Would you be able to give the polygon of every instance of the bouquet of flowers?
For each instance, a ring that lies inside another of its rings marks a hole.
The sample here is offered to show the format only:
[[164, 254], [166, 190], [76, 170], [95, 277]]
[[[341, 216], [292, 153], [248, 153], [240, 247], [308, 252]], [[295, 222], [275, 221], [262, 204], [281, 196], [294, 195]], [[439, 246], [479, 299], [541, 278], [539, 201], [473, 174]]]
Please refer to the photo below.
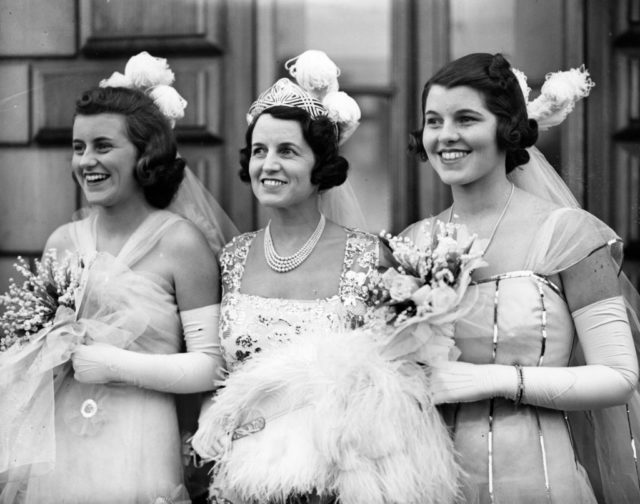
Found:
[[[397, 264], [378, 275], [368, 291], [377, 309], [370, 324], [381, 333], [388, 333], [388, 357], [393, 359], [413, 353], [413, 358], [427, 364], [438, 358], [457, 360], [460, 351], [453, 344], [453, 324], [463, 313], [461, 301], [471, 280], [471, 272], [487, 263], [482, 259], [482, 253], [474, 235], [470, 235], [463, 225], [436, 221], [432, 227], [421, 229], [420, 242], [415, 243], [408, 237], [398, 237], [382, 232], [381, 237], [388, 245]], [[390, 332], [384, 327], [380, 327], [381, 319], [387, 327], [394, 329]]]
[[42, 260], [35, 260], [35, 271], [31, 270], [26, 260], [20, 257], [14, 267], [25, 278], [20, 286], [11, 278], [8, 291], [0, 296], [0, 304], [4, 305], [4, 310], [0, 317], [0, 352], [5, 351], [14, 345], [21, 346], [28, 342], [32, 336], [42, 330], [53, 326], [57, 318], [67, 318], [75, 312], [84, 266], [83, 260], [77, 254], [68, 254], [62, 262], [57, 260], [55, 250], [45, 251]]

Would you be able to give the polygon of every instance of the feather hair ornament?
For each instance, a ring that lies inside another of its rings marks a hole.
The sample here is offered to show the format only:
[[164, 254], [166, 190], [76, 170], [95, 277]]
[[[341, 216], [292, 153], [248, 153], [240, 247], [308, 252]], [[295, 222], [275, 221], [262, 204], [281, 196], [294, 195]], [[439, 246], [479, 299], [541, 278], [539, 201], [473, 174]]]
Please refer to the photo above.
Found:
[[[442, 504], [454, 502], [458, 492], [459, 467], [456, 462], [452, 442], [445, 424], [431, 401], [428, 377], [423, 368], [408, 359], [389, 360], [385, 358], [374, 333], [363, 328], [346, 333], [334, 332], [314, 335], [254, 354], [243, 366], [242, 372], [231, 374], [209, 408], [199, 420], [200, 427], [192, 441], [193, 447], [202, 457], [215, 459], [217, 474], [210, 492], [213, 496], [222, 488], [243, 500], [263, 502], [282, 501], [291, 493], [305, 494], [315, 490], [318, 495], [338, 495], [342, 504]], [[210, 447], [220, 440], [228, 447], [221, 453], [212, 453]]]
[[285, 67], [291, 76], [296, 79], [297, 84], [285, 78], [280, 79], [268, 89], [263, 92], [251, 106], [247, 114], [248, 125], [265, 110], [272, 106], [279, 105], [302, 108], [313, 118], [326, 115], [338, 128], [339, 145], [344, 143], [358, 127], [361, 116], [361, 111], [356, 101], [347, 94], [339, 90], [338, 77], [341, 71], [337, 66], [323, 51], [315, 50], [308, 50], [298, 56], [287, 61]]
[[545, 76], [545, 81], [541, 88], [541, 94], [532, 101], [528, 101], [530, 90], [526, 82], [526, 77], [521, 71], [511, 68], [518, 80], [524, 95], [529, 117], [537, 121], [539, 130], [546, 130], [561, 123], [574, 108], [577, 101], [588, 96], [591, 89], [595, 84], [591, 79], [588, 71], [583, 64], [581, 67], [568, 70], [549, 73]]
[[100, 80], [99, 87], [123, 87], [140, 90], [149, 96], [174, 128], [177, 120], [183, 118], [187, 102], [171, 85], [175, 81], [175, 76], [168, 64], [166, 59], [152, 56], [148, 52], [144, 51], [129, 59], [125, 67], [124, 74], [115, 71], [108, 79]]

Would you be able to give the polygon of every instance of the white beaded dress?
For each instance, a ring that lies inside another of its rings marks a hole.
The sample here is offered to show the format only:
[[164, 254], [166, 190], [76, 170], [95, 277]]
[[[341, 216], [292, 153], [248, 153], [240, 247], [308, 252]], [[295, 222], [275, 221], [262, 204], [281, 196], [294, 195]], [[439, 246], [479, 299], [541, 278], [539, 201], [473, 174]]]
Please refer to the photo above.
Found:
[[368, 283], [379, 262], [379, 240], [376, 236], [356, 230], [345, 229], [347, 236], [338, 294], [324, 299], [302, 300], [271, 298], [241, 293], [241, 286], [245, 262], [256, 233], [247, 233], [237, 237], [225, 247], [221, 256], [221, 269], [223, 290], [220, 333], [225, 360], [230, 372], [237, 368], [250, 355], [268, 346], [303, 337], [308, 334], [320, 334], [344, 328], [354, 328], [362, 324], [367, 308]]
[[[255, 232], [240, 235], [225, 247], [220, 257], [223, 289], [220, 332], [223, 353], [229, 372], [233, 374], [252, 355], [266, 349], [313, 336], [342, 331], [360, 326], [363, 322], [368, 309], [368, 285], [374, 272], [378, 269], [380, 243], [378, 237], [361, 231], [345, 228], [346, 242], [343, 262], [337, 294], [327, 298], [306, 300], [262, 297], [241, 292], [244, 267], [249, 251], [256, 236]], [[210, 496], [212, 502], [227, 503], [229, 498], [235, 499], [216, 485], [216, 473], [214, 469]], [[287, 502], [307, 502], [307, 496], [290, 496]]]

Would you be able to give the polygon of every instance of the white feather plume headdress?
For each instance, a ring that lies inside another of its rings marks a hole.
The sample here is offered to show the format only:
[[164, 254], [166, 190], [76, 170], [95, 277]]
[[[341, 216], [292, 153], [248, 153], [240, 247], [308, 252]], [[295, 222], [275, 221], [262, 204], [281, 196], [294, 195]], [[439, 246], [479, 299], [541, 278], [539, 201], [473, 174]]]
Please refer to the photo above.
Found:
[[539, 96], [530, 102], [529, 97], [531, 90], [527, 83], [527, 77], [522, 71], [512, 68], [522, 90], [525, 100], [529, 117], [537, 121], [539, 130], [546, 130], [561, 123], [574, 108], [577, 101], [588, 96], [591, 89], [595, 84], [591, 79], [588, 71], [584, 65], [565, 71], [552, 72], [547, 74]]
[[148, 52], [144, 51], [129, 59], [125, 67], [124, 74], [116, 71], [107, 79], [100, 80], [99, 87], [123, 87], [141, 90], [151, 98], [164, 116], [168, 119], [173, 128], [177, 119], [183, 118], [187, 102], [172, 86], [175, 76], [169, 67], [166, 59], [151, 56]]
[[343, 91], [339, 91], [338, 78], [340, 74], [340, 70], [337, 66], [323, 51], [315, 50], [308, 50], [300, 55], [287, 61], [285, 67], [296, 80], [297, 84], [286, 78], [282, 78], [262, 93], [251, 106], [247, 114], [248, 125], [265, 110], [270, 107], [278, 105], [302, 108], [314, 119], [321, 116], [327, 116], [338, 128], [339, 143], [341, 144], [351, 136], [359, 124], [361, 113], [356, 101]]

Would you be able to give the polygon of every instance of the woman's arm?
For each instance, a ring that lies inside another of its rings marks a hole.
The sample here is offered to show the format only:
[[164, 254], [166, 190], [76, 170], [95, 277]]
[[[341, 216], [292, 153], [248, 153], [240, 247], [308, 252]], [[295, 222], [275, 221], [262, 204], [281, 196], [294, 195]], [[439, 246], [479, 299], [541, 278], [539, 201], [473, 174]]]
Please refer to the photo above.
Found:
[[624, 300], [620, 292], [616, 268], [605, 246], [560, 274], [565, 294], [585, 357], [586, 366], [560, 368], [548, 374], [545, 368], [527, 368], [522, 371], [525, 385], [523, 400], [531, 404], [570, 410], [606, 407], [626, 402], [638, 383], [638, 363]]
[[187, 352], [176, 354], [144, 354], [104, 344], [82, 345], [74, 352], [73, 361], [76, 380], [89, 383], [123, 382], [146, 388], [175, 393], [185, 393], [200, 392], [214, 389], [223, 367], [223, 362], [218, 334], [219, 306], [219, 271], [215, 257], [201, 234], [191, 225], [181, 223], [173, 228], [161, 245], [160, 253], [169, 260], [172, 267], [177, 302], [181, 317]]

